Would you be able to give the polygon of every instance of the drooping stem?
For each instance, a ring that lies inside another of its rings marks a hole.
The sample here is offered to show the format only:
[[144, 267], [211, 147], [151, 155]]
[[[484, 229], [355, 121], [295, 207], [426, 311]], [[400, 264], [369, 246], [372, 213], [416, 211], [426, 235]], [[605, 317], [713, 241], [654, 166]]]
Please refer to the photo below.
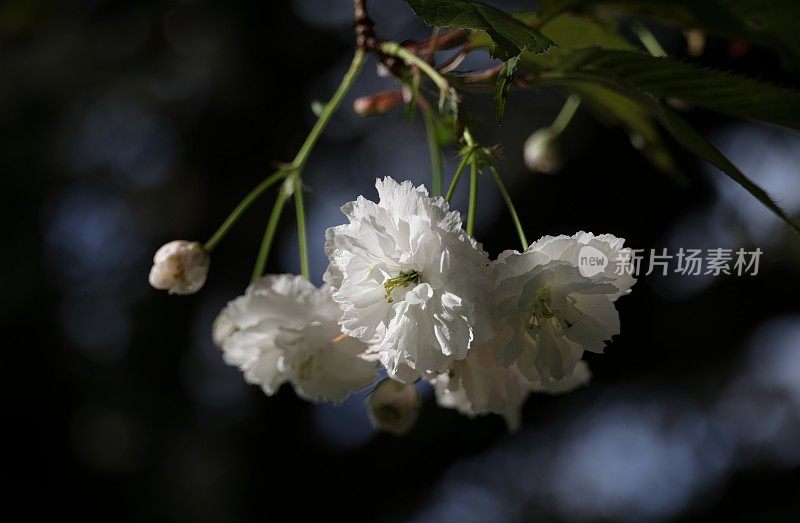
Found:
[[442, 156], [441, 151], [437, 137], [437, 132], [434, 112], [428, 103], [423, 103], [422, 108], [423, 117], [425, 124], [431, 165], [432, 185], [432, 196], [440, 196], [442, 191]]
[[652, 33], [652, 32], [645, 27], [641, 22], [635, 21], [632, 28], [635, 33], [641, 42], [650, 54], [655, 57], [663, 57], [668, 56], [666, 52]]
[[528, 244], [522, 225], [512, 200], [497, 169], [494, 165], [490, 165], [489, 168], [495, 182], [507, 207], [519, 237], [522, 247], [522, 251], [527, 250]]
[[309, 279], [309, 272], [305, 209], [302, 191], [302, 171], [316, 143], [346, 94], [354, 83], [363, 64], [366, 53], [359, 48], [356, 52], [349, 68], [331, 99], [323, 108], [318, 119], [289, 167], [283, 172], [283, 176], [289, 176], [278, 195], [270, 217], [252, 275], [253, 281], [259, 278], [263, 273], [281, 214], [287, 199], [294, 191], [296, 208], [301, 275]]
[[468, 235], [473, 236], [477, 208], [478, 190], [478, 183], [479, 171], [477, 159], [471, 154], [470, 169], [471, 167], [470, 178], [469, 202], [466, 231]]
[[309, 281], [310, 275], [308, 253], [308, 248], [306, 228], [306, 221], [303, 194], [303, 187], [302, 182], [299, 176], [293, 176], [293, 188], [295, 200], [298, 240], [301, 275]]
[[204, 244], [204, 248], [207, 252], [211, 252], [225, 236], [242, 215], [262, 194], [276, 183], [290, 175], [300, 177], [302, 171], [314, 146], [333, 115], [340, 105], [345, 95], [353, 85], [364, 62], [366, 55], [364, 50], [358, 48], [348, 70], [330, 101], [324, 106], [320, 115], [291, 165], [282, 169], [271, 175], [250, 191], [231, 213], [208, 241]]
[[269, 218], [258, 254], [251, 278], [251, 282], [254, 282], [260, 278], [264, 272], [265, 267], [286, 200], [290, 197], [294, 188], [294, 183], [295, 175], [294, 177], [285, 180], [278, 194]]
[[471, 149], [463, 154], [462, 158], [456, 170], [452, 181], [446, 196], [446, 201], [450, 202], [452, 198], [463, 172], [470, 160], [472, 153]]
[[303, 169], [312, 150], [333, 115], [339, 107], [344, 97], [354, 83], [363, 65], [366, 55], [365, 51], [361, 49], [357, 49], [349, 68], [331, 99], [322, 109], [319, 117], [292, 163], [292, 169], [299, 173]]
[[204, 250], [209, 254], [229, 231], [247, 209], [266, 191], [279, 181], [287, 176], [286, 170], [279, 170], [266, 178], [248, 193], [230, 214], [212, 236], [204, 245]]
[[580, 96], [572, 93], [568, 98], [557, 116], [550, 127], [555, 136], [559, 135], [564, 131], [579, 108], [581, 101]]

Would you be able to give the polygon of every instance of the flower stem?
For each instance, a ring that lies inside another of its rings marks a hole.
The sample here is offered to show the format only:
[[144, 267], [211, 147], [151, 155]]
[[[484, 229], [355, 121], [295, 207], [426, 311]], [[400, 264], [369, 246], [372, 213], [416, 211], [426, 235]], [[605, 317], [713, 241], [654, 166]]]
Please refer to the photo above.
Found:
[[470, 156], [472, 155], [472, 150], [469, 150], [463, 154], [461, 161], [458, 166], [456, 170], [452, 181], [446, 196], [446, 201], [450, 202], [463, 172], [467, 165], [470, 160]]
[[436, 123], [434, 117], [433, 111], [429, 104], [425, 103], [422, 108], [422, 111], [425, 124], [431, 164], [432, 186], [432, 196], [440, 196], [442, 192], [442, 158], [441, 151], [436, 134]]
[[241, 216], [262, 194], [276, 183], [287, 176], [286, 170], [279, 170], [266, 178], [248, 193], [244, 198], [230, 214], [218, 229], [204, 245], [204, 250], [209, 254], [228, 232]]
[[528, 247], [528, 243], [521, 223], [511, 198], [506, 188], [498, 171], [494, 165], [490, 165], [489, 168], [495, 182], [508, 209], [517, 232], [524, 252]]
[[306, 229], [306, 221], [303, 194], [303, 187], [302, 182], [299, 176], [293, 176], [293, 186], [295, 202], [297, 226], [301, 275], [308, 280], [310, 280], [309, 262], [308, 255], [308, 247]]
[[251, 282], [258, 280], [263, 274], [279, 221], [286, 201], [291, 195], [294, 188], [295, 174], [290, 178], [285, 180], [278, 194], [270, 216], [259, 251], [251, 278]]
[[303, 168], [314, 146], [335, 112], [341, 104], [344, 97], [354, 83], [363, 65], [366, 55], [365, 50], [357, 49], [348, 70], [345, 74], [340, 84], [329, 102], [323, 107], [318, 119], [296, 156], [292, 164], [293, 169], [299, 173]]
[[666, 52], [652, 33], [641, 22], [635, 21], [632, 28], [634, 32], [649, 53], [655, 57], [663, 57], [668, 56]]
[[476, 158], [472, 157], [470, 163], [471, 170], [470, 175], [470, 181], [469, 202], [467, 222], [466, 231], [468, 235], [473, 236], [477, 206], [478, 192], [478, 178], [479, 172], [477, 160]]
[[575, 114], [580, 105], [581, 101], [580, 96], [572, 93], [568, 98], [557, 116], [550, 127], [551, 131], [557, 136], [561, 134], [566, 128]]
[[[331, 99], [323, 108], [321, 113], [291, 165], [281, 169], [264, 180], [246, 195], [218, 229], [204, 245], [205, 252], [211, 252], [243, 214], [263, 193], [277, 182], [290, 175], [299, 179], [302, 171], [314, 146], [333, 115], [340, 105], [345, 95], [353, 85], [363, 65], [366, 55], [364, 49], [358, 49], [345, 76]], [[303, 213], [302, 219], [298, 216], [298, 226], [305, 223], [304, 210], [301, 205], [299, 213]], [[297, 235], [305, 238], [305, 230]], [[301, 247], [301, 265], [303, 258], [303, 247]], [[257, 263], [262, 265], [266, 264], [266, 259]], [[279, 195], [276, 205], [282, 199]], [[281, 210], [284, 202], [281, 202]]]

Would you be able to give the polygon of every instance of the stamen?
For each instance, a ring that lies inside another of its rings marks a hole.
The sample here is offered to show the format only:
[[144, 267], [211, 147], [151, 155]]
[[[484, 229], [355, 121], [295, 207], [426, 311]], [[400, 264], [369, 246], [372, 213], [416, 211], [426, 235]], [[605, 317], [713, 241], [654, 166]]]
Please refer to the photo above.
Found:
[[394, 289], [398, 287], [407, 287], [411, 284], [419, 284], [421, 274], [414, 270], [400, 272], [398, 277], [386, 279], [383, 284], [385, 291], [385, 298], [389, 304], [393, 301], [391, 294]]

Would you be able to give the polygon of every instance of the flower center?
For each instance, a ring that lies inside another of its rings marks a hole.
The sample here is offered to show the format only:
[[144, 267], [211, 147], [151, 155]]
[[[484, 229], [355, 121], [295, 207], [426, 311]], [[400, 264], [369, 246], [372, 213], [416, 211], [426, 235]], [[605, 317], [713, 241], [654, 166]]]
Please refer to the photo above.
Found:
[[552, 309], [551, 292], [548, 287], [540, 289], [533, 304], [528, 326], [529, 329], [540, 328], [543, 322], [549, 319], [556, 318], [556, 312]]
[[[555, 324], [564, 329], [569, 329], [578, 321], [583, 317], [582, 313], [578, 319], [572, 322], [566, 319], [565, 315], [563, 310], [558, 310], [553, 308], [551, 296], [551, 292], [549, 288], [542, 288], [537, 294], [530, 316], [528, 324], [528, 329], [538, 329], [542, 327], [543, 323], [549, 320], [553, 320]], [[574, 298], [568, 296], [566, 299], [570, 305], [574, 306], [575, 302]]]
[[408, 271], [400, 271], [399, 276], [386, 279], [383, 284], [385, 291], [385, 298], [389, 304], [393, 301], [391, 295], [394, 289], [400, 287], [406, 288], [411, 284], [418, 284], [420, 280], [421, 274], [414, 270], [410, 270]]

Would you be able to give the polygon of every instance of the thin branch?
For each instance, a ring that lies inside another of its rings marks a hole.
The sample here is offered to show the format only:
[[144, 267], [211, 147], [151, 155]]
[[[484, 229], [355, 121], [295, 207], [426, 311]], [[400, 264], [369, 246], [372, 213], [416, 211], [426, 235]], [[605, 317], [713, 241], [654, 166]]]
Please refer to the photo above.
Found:
[[469, 30], [456, 30], [441, 34], [429, 39], [417, 42], [413, 41], [405, 42], [403, 46], [416, 52], [424, 52], [431, 48], [432, 43], [436, 50], [449, 50], [464, 44], [468, 39], [471, 33]]
[[374, 23], [369, 16], [366, 5], [366, 0], [353, 0], [354, 8], [354, 29], [356, 37], [356, 48], [362, 50], [374, 50], [377, 46], [377, 39], [374, 30]]

